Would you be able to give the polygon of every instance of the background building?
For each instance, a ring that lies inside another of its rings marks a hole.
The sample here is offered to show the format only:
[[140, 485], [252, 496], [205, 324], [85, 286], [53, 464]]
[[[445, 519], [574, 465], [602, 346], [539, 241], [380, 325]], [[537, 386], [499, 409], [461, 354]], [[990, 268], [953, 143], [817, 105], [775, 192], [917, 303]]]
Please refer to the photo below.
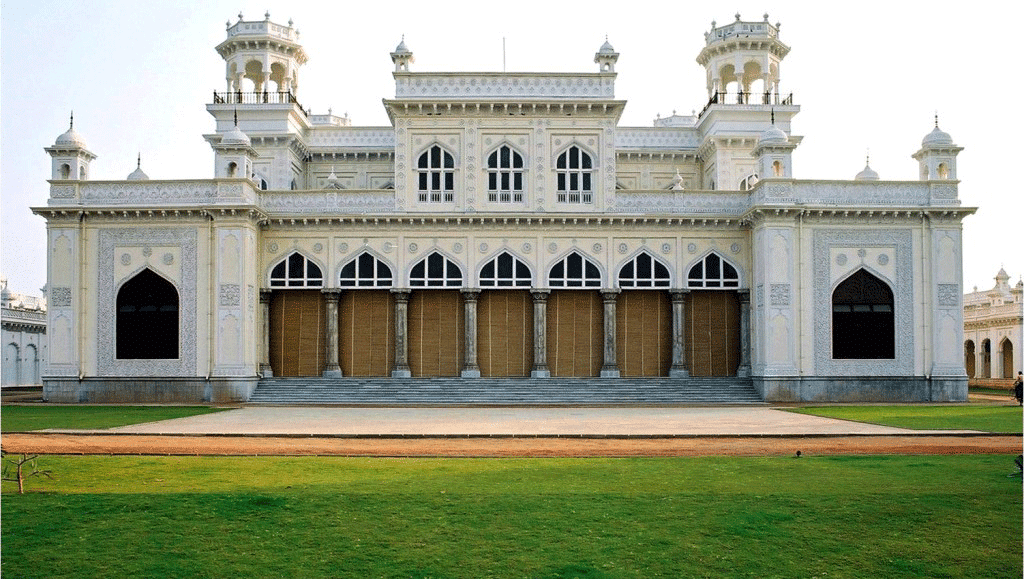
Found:
[[46, 367], [47, 353], [46, 326], [46, 298], [12, 293], [8, 289], [6, 279], [0, 279], [0, 288], [2, 335], [3, 352], [2, 367], [2, 386], [38, 386], [42, 384], [41, 380], [42, 370]]
[[33, 210], [48, 220], [51, 361], [44, 381], [46, 397], [56, 401], [244, 401], [270, 376], [481, 377], [683, 379], [726, 376], [749, 382], [765, 400], [965, 400], [967, 378], [956, 344], [962, 343], [961, 220], [974, 211], [958, 202], [956, 159], [961, 149], [936, 123], [913, 155], [919, 168], [917, 181], [884, 181], [868, 165], [853, 180], [796, 180], [791, 155], [802, 139], [789, 129], [800, 108], [780, 86], [780, 67], [789, 49], [768, 19], [712, 26], [696, 59], [704, 67], [708, 100], [699, 113], [657, 119], [651, 127], [619, 127], [624, 102], [614, 92], [618, 54], [608, 40], [595, 52], [593, 73], [416, 72], [413, 53], [403, 40], [392, 53], [396, 95], [383, 101], [391, 125], [359, 128], [343, 116], [314, 114], [299, 103], [300, 70], [308, 58], [293, 27], [266, 20], [231, 22], [217, 50], [225, 62], [225, 84], [208, 105], [216, 130], [204, 136], [214, 150], [214, 178], [151, 182], [139, 164], [125, 181], [88, 181], [93, 154], [73, 126], [46, 149], [52, 159], [49, 203]]
[[1024, 368], [1024, 361], [1022, 344], [1024, 320], [1024, 282], [1019, 281], [1013, 288], [1009, 284], [1009, 275], [1001, 268], [995, 277], [995, 286], [985, 291], [978, 291], [977, 286], [964, 296], [964, 351], [966, 372], [972, 384], [992, 384], [1011, 385], [1018, 371]]

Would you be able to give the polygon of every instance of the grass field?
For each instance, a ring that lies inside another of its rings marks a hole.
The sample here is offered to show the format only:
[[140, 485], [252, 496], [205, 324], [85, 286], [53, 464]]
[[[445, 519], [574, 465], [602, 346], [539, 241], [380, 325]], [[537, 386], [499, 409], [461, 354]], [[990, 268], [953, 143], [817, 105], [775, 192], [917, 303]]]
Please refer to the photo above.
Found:
[[906, 405], [902, 406], [829, 406], [794, 408], [790, 411], [812, 415], [903, 428], [925, 430], [976, 430], [988, 432], [1015, 433], [1022, 433], [1022, 410], [1019, 406], [991, 405], [962, 405], [940, 406]]
[[184, 417], [221, 411], [221, 409], [206, 407], [146, 406], [15, 406], [3, 405], [0, 409], [0, 429], [4, 432], [21, 432], [52, 428], [67, 429], [100, 429]]
[[486, 459], [384, 459], [313, 457], [43, 457], [39, 467], [54, 470], [57, 481], [31, 479], [27, 495], [11, 494], [12, 483], [3, 483], [3, 578], [28, 577], [417, 577], [644, 578], [653, 577], [1021, 577], [1022, 480], [1006, 476], [1015, 469], [1009, 456], [872, 456], [784, 458]]

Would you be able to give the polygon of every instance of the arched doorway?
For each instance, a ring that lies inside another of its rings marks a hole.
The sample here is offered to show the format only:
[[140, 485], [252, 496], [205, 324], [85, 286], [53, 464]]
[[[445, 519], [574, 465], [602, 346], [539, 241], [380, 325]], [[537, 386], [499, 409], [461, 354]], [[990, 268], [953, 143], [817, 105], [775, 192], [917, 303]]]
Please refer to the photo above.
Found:
[[118, 292], [116, 300], [116, 355], [118, 359], [177, 359], [179, 355], [179, 295], [173, 284], [151, 270], [147, 268], [126, 282]]
[[1002, 360], [1001, 361], [1002, 368], [1001, 377], [1005, 379], [1011, 379], [1015, 378], [1014, 365], [1014, 359], [1013, 344], [1007, 337], [1001, 343]]
[[408, 306], [408, 342], [409, 366], [412, 375], [418, 377], [450, 377], [460, 375], [464, 363], [465, 325], [464, 305], [459, 290], [463, 284], [463, 273], [457, 264], [440, 253], [434, 252], [418, 262], [410, 269], [409, 284], [414, 290], [410, 296]]
[[386, 264], [369, 253], [365, 252], [343, 266], [340, 273], [339, 286], [347, 290], [342, 293], [339, 303], [339, 361], [343, 376], [389, 376], [394, 366], [395, 354], [395, 333], [393, 297], [389, 289], [393, 284], [392, 269]]
[[672, 318], [671, 301], [667, 291], [671, 284], [669, 269], [662, 263], [644, 250], [628, 261], [619, 269], [617, 281], [621, 292], [617, 298], [616, 321], [617, 365], [623, 377], [667, 376], [672, 362]]
[[991, 342], [988, 338], [982, 341], [982, 352], [983, 356], [982, 367], [982, 374], [978, 378], [988, 378], [992, 377], [991, 368], [992, 359], [991, 354]]
[[713, 251], [691, 267], [687, 274], [687, 287], [691, 289], [686, 310], [686, 349], [687, 363], [691, 376], [735, 376], [739, 367], [741, 354], [740, 317], [739, 297], [736, 291], [726, 291], [739, 289], [739, 274], [736, 268]]
[[834, 359], [895, 359], [895, 325], [893, 292], [885, 282], [863, 269], [859, 269], [836, 287], [832, 296], [832, 350]]
[[274, 289], [270, 304], [270, 362], [274, 376], [321, 376], [326, 366], [325, 319], [325, 305], [321, 289], [323, 285], [322, 269], [315, 263], [300, 253], [294, 252], [278, 263], [271, 270], [270, 287]]
[[478, 350], [477, 361], [482, 377], [502, 377], [529, 376], [533, 363], [533, 304], [529, 289], [532, 285], [533, 275], [528, 265], [507, 251], [504, 251], [482, 266], [479, 276], [479, 284], [482, 289], [477, 306], [477, 328]]
[[975, 377], [976, 362], [975, 359], [976, 354], [975, 351], [975, 344], [971, 339], [965, 342], [964, 351], [964, 360], [966, 373], [969, 379]]

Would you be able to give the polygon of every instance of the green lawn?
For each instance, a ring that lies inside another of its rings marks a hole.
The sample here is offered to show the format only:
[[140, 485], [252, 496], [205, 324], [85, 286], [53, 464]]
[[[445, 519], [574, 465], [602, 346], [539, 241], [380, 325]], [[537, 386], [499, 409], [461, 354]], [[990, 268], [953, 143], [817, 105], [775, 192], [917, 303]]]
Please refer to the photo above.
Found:
[[288, 577], [483, 578], [815, 577], [832, 579], [848, 577], [1021, 577], [1022, 480], [1006, 476], [1014, 469], [1011, 456], [979, 456], [865, 456], [782, 458], [480, 459], [402, 459], [310, 457], [40, 457], [40, 467], [54, 470], [57, 481], [31, 479], [26, 496], [11, 494], [12, 483], [3, 483], [3, 577]]
[[20, 432], [53, 428], [62, 429], [100, 429], [205, 414], [224, 410], [209, 407], [143, 406], [11, 406], [5, 405], [0, 408], [0, 429], [4, 432]]
[[962, 405], [940, 406], [907, 405], [903, 406], [830, 406], [794, 408], [790, 411], [812, 415], [903, 428], [925, 430], [976, 430], [988, 432], [1015, 433], [1022, 433], [1022, 409], [1018, 406], [998, 406]]

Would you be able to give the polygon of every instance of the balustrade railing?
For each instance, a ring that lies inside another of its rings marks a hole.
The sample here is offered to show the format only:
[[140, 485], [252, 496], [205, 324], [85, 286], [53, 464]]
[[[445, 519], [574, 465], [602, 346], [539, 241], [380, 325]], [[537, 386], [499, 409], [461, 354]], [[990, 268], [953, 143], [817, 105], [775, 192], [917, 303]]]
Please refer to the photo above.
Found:
[[247, 105], [256, 104], [295, 104], [307, 117], [309, 114], [301, 105], [294, 95], [289, 91], [275, 91], [249, 92], [237, 91], [220, 93], [213, 91], [213, 100], [214, 104], [243, 104]]
[[702, 116], [712, 105], [719, 104], [750, 104], [773, 105], [784, 105], [788, 106], [793, 104], [793, 93], [781, 99], [779, 93], [766, 92], [762, 93], [747, 92], [729, 93], [718, 91], [712, 95], [707, 103], [703, 108], [698, 117]]

